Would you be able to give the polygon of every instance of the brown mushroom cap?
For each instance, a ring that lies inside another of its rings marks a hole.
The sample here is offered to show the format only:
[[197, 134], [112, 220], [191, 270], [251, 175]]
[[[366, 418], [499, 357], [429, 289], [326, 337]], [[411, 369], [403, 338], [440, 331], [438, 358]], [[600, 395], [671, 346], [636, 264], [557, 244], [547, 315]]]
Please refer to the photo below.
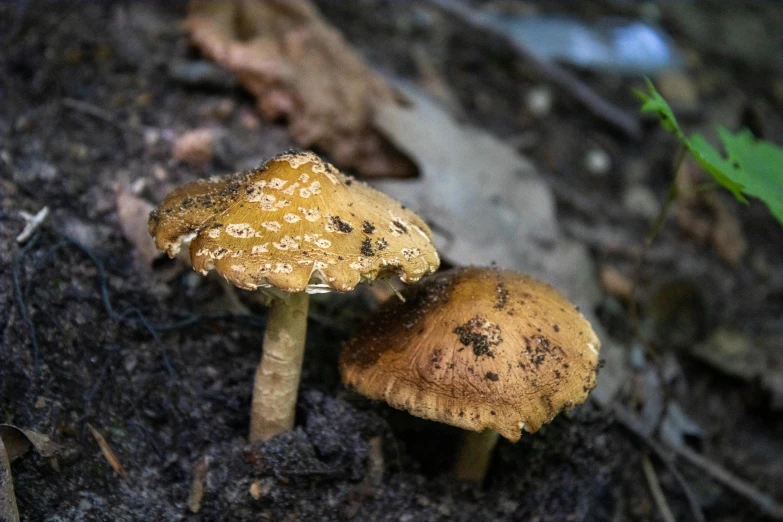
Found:
[[149, 228], [158, 248], [175, 256], [183, 242], [190, 240], [190, 254], [194, 269], [204, 274], [213, 268], [236, 286], [247, 289], [273, 286], [287, 292], [350, 291], [362, 280], [372, 280], [386, 273], [399, 273], [404, 282], [414, 282], [438, 269], [439, 259], [432, 243], [432, 234], [423, 220], [386, 195], [339, 172], [336, 168], [309, 152], [281, 154], [256, 170], [228, 177], [190, 183], [172, 192], [150, 216]]
[[476, 431], [492, 429], [511, 441], [519, 440], [521, 427], [532, 433], [551, 420], [563, 409], [583, 402], [595, 384], [600, 343], [589, 323], [566, 298], [550, 286], [513, 271], [471, 267], [446, 271], [406, 290], [407, 303], [392, 299], [378, 309], [358, 335], [347, 343], [340, 357], [340, 370], [344, 382], [369, 398], [381, 400], [417, 416]]

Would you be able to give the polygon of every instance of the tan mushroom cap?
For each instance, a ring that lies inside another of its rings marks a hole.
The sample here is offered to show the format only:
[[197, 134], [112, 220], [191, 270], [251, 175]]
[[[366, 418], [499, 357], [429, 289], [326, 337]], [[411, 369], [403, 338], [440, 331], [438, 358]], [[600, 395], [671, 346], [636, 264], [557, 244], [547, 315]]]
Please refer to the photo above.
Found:
[[422, 219], [386, 195], [341, 173], [311, 152], [281, 154], [256, 170], [228, 177], [190, 183], [172, 192], [150, 216], [149, 230], [159, 248], [174, 257], [184, 242], [190, 241], [190, 255], [194, 269], [204, 274], [213, 268], [236, 286], [247, 289], [273, 286], [287, 292], [351, 291], [360, 281], [374, 279], [387, 273], [399, 273], [404, 282], [414, 282], [438, 269], [439, 259], [432, 243], [432, 233]]
[[347, 343], [340, 357], [340, 370], [344, 382], [369, 398], [380, 400], [418, 416], [475, 431], [493, 429], [511, 441], [518, 441], [522, 429], [532, 433], [553, 419], [561, 410], [583, 402], [595, 384], [600, 343], [589, 323], [571, 303], [550, 286], [513, 271], [471, 267], [451, 270], [434, 276], [419, 285], [406, 289], [407, 303], [392, 298], [374, 313], [358, 335]]

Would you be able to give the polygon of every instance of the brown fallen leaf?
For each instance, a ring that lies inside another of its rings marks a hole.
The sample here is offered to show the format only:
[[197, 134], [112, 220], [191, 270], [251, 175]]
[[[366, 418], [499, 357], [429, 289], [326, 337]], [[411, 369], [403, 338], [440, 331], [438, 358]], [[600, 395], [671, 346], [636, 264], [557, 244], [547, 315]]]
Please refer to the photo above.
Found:
[[118, 190], [116, 201], [120, 226], [126, 239], [133, 247], [144, 268], [148, 269], [152, 267], [154, 261], [162, 256], [155, 246], [153, 239], [149, 236], [147, 223], [150, 213], [155, 207], [150, 203], [124, 190]]
[[394, 91], [381, 77], [370, 69], [347, 44], [339, 33], [325, 22], [311, 4], [305, 1], [273, 0], [262, 2], [193, 0], [185, 24], [193, 42], [208, 56], [233, 72], [241, 84], [257, 98], [257, 108], [268, 119], [286, 119], [293, 137], [301, 146], [325, 151], [333, 162], [342, 168], [355, 169], [364, 175], [406, 177], [415, 175], [416, 166], [392, 145], [373, 125], [373, 113], [378, 102], [397, 103]]
[[14, 489], [10, 466], [10, 460], [3, 442], [2, 437], [0, 437], [0, 522], [19, 522], [20, 519], [16, 502]]
[[737, 266], [747, 250], [747, 242], [738, 219], [728, 209], [717, 192], [713, 191], [701, 192], [696, 189], [699, 182], [700, 168], [691, 160], [686, 160], [682, 165], [680, 174], [677, 179], [677, 187], [679, 191], [677, 213], [678, 222], [681, 229], [697, 240], [711, 245], [722, 259], [732, 266]]
[[89, 422], [87, 425], [96, 441], [103, 455], [115, 472], [124, 479], [127, 479], [126, 471], [102, 434], [95, 429]]
[[32, 447], [43, 457], [53, 457], [62, 452], [64, 448], [62, 445], [54, 442], [47, 436], [31, 430], [26, 430], [10, 424], [0, 424], [0, 437], [4, 442], [9, 459], [13, 461], [22, 456]]
[[614, 267], [609, 265], [606, 265], [601, 268], [600, 275], [600, 281], [603, 288], [607, 293], [625, 302], [630, 301], [634, 290], [634, 284], [632, 280]]
[[54, 457], [63, 450], [63, 446], [52, 441], [45, 435], [29, 430], [25, 430], [9, 424], [0, 424], [0, 522], [19, 522], [20, 519], [16, 502], [10, 465], [14, 460], [24, 455], [32, 446], [42, 457]]

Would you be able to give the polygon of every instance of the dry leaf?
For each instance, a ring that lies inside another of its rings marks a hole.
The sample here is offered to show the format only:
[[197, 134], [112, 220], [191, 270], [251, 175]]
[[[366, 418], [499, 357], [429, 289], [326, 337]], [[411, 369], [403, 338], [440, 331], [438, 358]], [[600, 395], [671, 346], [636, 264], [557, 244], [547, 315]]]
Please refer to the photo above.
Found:
[[1, 436], [0, 438], [0, 522], [19, 522], [20, 519], [16, 502], [14, 489], [10, 465], [11, 460], [8, 456]]
[[42, 434], [29, 430], [25, 430], [9, 424], [0, 424], [0, 522], [16, 522], [20, 520], [16, 503], [10, 464], [14, 460], [24, 455], [32, 446], [42, 457], [53, 457], [62, 451], [63, 447]]
[[127, 479], [127, 475], [121, 463], [102, 434], [95, 429], [89, 422], [87, 425], [96, 441], [102, 453], [107, 461], [117, 474], [121, 476], [123, 479]]
[[634, 284], [632, 280], [626, 276], [616, 268], [610, 265], [606, 265], [601, 268], [600, 275], [600, 281], [602, 286], [607, 293], [625, 302], [630, 301], [634, 290]]
[[410, 107], [387, 105], [379, 107], [376, 124], [403, 150], [415, 158], [421, 169], [421, 176], [414, 180], [377, 182], [373, 184], [411, 208], [430, 224], [436, 237], [436, 245], [443, 258], [457, 265], [490, 265], [493, 261], [506, 268], [515, 268], [550, 282], [579, 304], [589, 306], [597, 301], [599, 293], [589, 256], [584, 246], [564, 238], [557, 223], [554, 197], [550, 188], [540, 177], [534, 166], [504, 142], [479, 129], [459, 124], [450, 115], [419, 92], [407, 89]]
[[233, 72], [243, 86], [256, 96], [258, 109], [269, 119], [287, 119], [293, 137], [302, 147], [323, 149], [340, 168], [357, 170], [364, 175], [406, 177], [416, 174], [415, 165], [392, 146], [373, 126], [372, 118], [375, 105], [380, 102], [394, 103], [395, 95], [390, 86], [367, 66], [346, 43], [340, 34], [325, 22], [310, 3], [303, 1], [273, 0], [261, 2], [243, 1], [200, 1], [191, 2], [186, 24], [192, 40], [205, 54]]
[[117, 208], [121, 229], [126, 239], [134, 248], [144, 268], [151, 268], [154, 261], [163, 255], [156, 248], [153, 240], [148, 233], [148, 221], [150, 213], [154, 208], [152, 204], [124, 190], [120, 190], [117, 194]]
[[679, 191], [677, 217], [680, 228], [699, 241], [711, 244], [721, 258], [732, 266], [736, 266], [744, 255], [747, 249], [747, 241], [743, 233], [739, 220], [729, 211], [716, 191], [700, 192], [696, 190], [700, 168], [691, 160], [687, 160], [681, 168], [680, 174], [677, 179], [677, 187]]
[[43, 457], [52, 457], [57, 455], [64, 449], [62, 445], [54, 442], [47, 436], [31, 430], [22, 429], [10, 424], [0, 424], [0, 438], [2, 438], [10, 461], [13, 461], [22, 456], [32, 447]]

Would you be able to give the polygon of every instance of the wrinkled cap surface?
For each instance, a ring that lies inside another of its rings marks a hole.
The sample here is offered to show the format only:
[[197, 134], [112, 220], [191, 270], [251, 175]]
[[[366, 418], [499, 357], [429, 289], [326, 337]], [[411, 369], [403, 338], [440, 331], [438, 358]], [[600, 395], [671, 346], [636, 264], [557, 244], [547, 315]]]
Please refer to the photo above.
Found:
[[384, 194], [343, 174], [311, 152], [282, 154], [256, 170], [226, 177], [190, 183], [172, 192], [150, 216], [149, 230], [159, 248], [174, 257], [184, 243], [190, 242], [190, 256], [194, 269], [204, 274], [213, 268], [238, 287], [248, 289], [271, 286], [287, 292], [351, 291], [360, 281], [374, 279], [388, 273], [398, 273], [404, 282], [414, 282], [438, 269], [439, 259], [432, 243], [432, 235], [426, 224], [415, 214]]
[[418, 416], [475, 431], [493, 429], [512, 442], [518, 440], [522, 429], [532, 433], [551, 420], [563, 409], [583, 402], [595, 384], [600, 343], [589, 323], [570, 302], [550, 286], [513, 271], [469, 267], [442, 272], [405, 291], [407, 303], [392, 299], [373, 313], [358, 335], [347, 343], [340, 357], [340, 370], [344, 382], [369, 398], [380, 400]]

